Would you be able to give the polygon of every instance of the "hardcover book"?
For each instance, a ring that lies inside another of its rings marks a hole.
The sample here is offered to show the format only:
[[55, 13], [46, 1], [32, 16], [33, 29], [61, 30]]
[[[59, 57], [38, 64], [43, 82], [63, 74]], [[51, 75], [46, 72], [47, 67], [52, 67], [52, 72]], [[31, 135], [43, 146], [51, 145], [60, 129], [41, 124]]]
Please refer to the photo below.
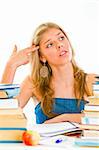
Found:
[[26, 129], [27, 128], [2, 128], [4, 129], [0, 128], [0, 143], [22, 143], [23, 141], [22, 140], [22, 136], [24, 132]]
[[84, 110], [87, 111], [99, 111], [99, 105], [94, 105], [86, 104]]
[[8, 98], [10, 99], [0, 99], [0, 109], [11, 109], [18, 108], [18, 100], [13, 98]]
[[86, 124], [99, 125], [99, 118], [97, 117], [82, 117], [81, 120], [82, 124]]
[[0, 84], [0, 96], [1, 100], [2, 98], [6, 99], [4, 98], [8, 99], [6, 98], [11, 98], [15, 97], [19, 94], [20, 90], [20, 85], [18, 84]]
[[9, 114], [4, 115], [0, 115], [0, 128], [11, 127], [17, 127], [22, 128], [20, 127], [25, 128], [26, 128], [27, 122], [27, 120], [24, 114], [22, 113], [21, 115], [17, 114], [13, 115], [7, 115]]

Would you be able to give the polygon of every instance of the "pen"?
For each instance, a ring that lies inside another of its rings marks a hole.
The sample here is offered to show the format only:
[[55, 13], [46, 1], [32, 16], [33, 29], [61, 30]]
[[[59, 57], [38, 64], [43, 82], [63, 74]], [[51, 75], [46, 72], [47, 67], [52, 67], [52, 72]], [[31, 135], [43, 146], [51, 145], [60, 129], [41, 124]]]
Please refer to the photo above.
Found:
[[54, 142], [57, 143], [59, 143], [63, 141], [62, 139], [58, 139]]

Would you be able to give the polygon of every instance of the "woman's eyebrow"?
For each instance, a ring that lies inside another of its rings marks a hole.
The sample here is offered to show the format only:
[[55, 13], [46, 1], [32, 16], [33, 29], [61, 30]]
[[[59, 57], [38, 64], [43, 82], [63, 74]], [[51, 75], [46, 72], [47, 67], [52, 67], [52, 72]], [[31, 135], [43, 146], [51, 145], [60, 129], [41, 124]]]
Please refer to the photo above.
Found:
[[[50, 39], [49, 39], [45, 42], [43, 43], [45, 44], [50, 41], [52, 40]], [[57, 36], [61, 34], [62, 33], [60, 32], [55, 35]]]
[[43, 43], [46, 44], [48, 42], [52, 40], [50, 39], [49, 39], [45, 42]]
[[56, 34], [56, 36], [61, 34], [61, 32], [60, 32]]

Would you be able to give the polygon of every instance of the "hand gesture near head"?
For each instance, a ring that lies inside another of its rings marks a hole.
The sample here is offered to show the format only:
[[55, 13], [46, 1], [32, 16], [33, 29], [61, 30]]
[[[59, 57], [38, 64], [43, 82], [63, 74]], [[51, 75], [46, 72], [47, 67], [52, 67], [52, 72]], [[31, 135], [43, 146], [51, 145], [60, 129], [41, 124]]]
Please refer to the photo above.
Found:
[[38, 50], [39, 46], [36, 46], [34, 45], [30, 47], [23, 49], [19, 51], [18, 52], [17, 47], [15, 44], [13, 51], [9, 60], [9, 62], [11, 66], [16, 68], [22, 65], [24, 65], [28, 63], [29, 63], [29, 62], [31, 58], [31, 53], [37, 50]]
[[36, 46], [34, 45], [30, 47], [23, 49], [19, 51], [18, 52], [17, 47], [16, 44], [11, 55], [7, 63], [2, 76], [1, 83], [12, 83], [14, 79], [15, 73], [16, 71], [19, 66], [24, 65], [28, 63], [29, 63], [29, 62], [31, 58], [31, 53], [39, 49], [39, 46]]

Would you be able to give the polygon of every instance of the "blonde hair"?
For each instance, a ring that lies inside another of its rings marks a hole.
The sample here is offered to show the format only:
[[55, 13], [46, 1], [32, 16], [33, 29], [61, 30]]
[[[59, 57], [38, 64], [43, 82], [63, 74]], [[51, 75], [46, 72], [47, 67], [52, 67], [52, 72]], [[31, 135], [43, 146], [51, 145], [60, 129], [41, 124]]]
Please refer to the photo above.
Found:
[[[53, 100], [54, 91], [50, 86], [50, 82], [52, 74], [52, 72], [51, 68], [48, 63], [46, 64], [48, 68], [49, 74], [48, 72], [48, 77], [44, 78], [43, 79], [40, 75], [40, 69], [42, 66], [43, 65], [41, 61], [40, 62], [39, 51], [34, 51], [32, 55], [32, 63], [31, 61], [32, 67], [31, 76], [33, 83], [34, 86], [38, 92], [39, 92], [42, 99], [41, 101], [41, 105], [43, 112], [50, 118], [55, 116], [58, 115], [51, 112], [53, 104]], [[72, 50], [72, 59], [71, 61], [73, 66], [74, 74], [74, 87], [75, 97], [78, 99], [76, 100], [80, 100], [84, 98], [84, 94], [90, 95], [90, 93], [87, 88], [85, 79], [86, 75], [83, 70], [80, 69], [77, 65], [74, 59], [74, 52], [70, 42], [69, 39], [66, 34], [63, 30], [63, 29], [58, 26], [57, 24], [53, 23], [43, 23], [45, 24], [41, 24], [36, 30], [34, 34], [34, 35], [33, 39], [32, 44], [39, 45], [40, 43], [41, 37], [42, 39], [42, 34], [47, 31], [47, 30], [51, 28], [55, 28], [61, 30], [64, 34], [68, 40]]]

